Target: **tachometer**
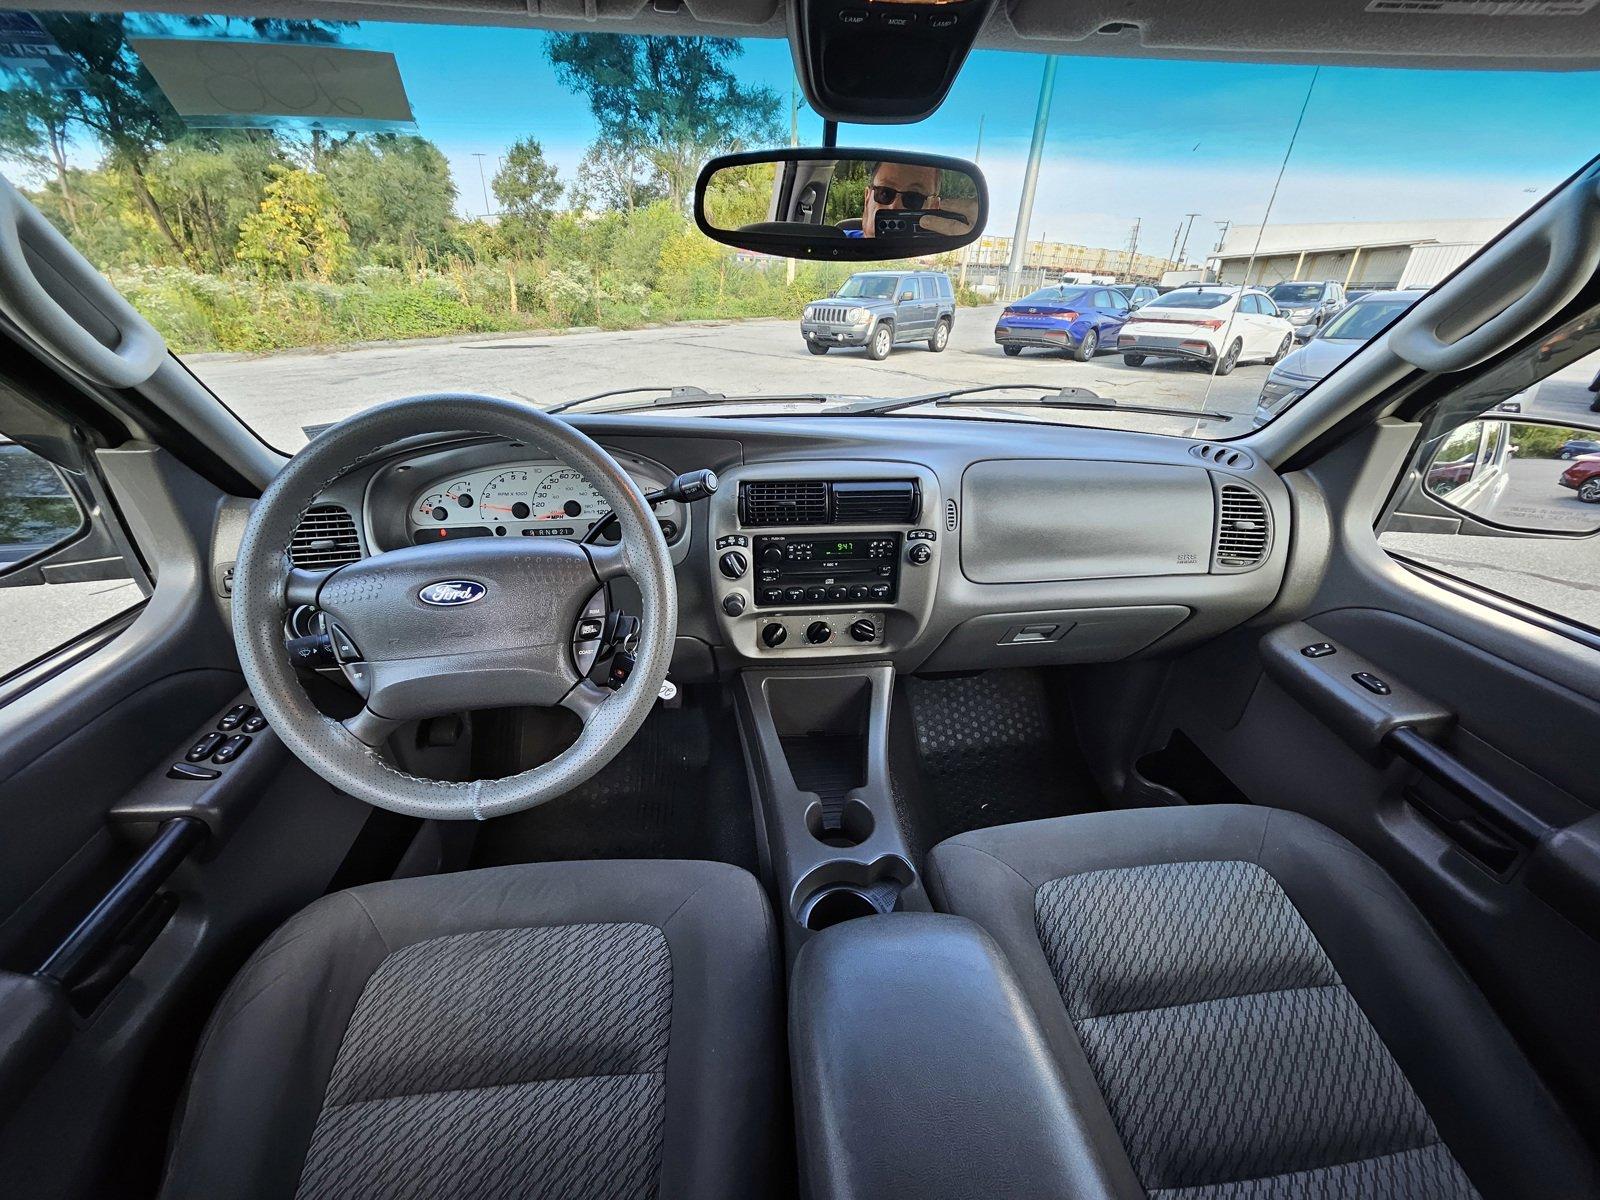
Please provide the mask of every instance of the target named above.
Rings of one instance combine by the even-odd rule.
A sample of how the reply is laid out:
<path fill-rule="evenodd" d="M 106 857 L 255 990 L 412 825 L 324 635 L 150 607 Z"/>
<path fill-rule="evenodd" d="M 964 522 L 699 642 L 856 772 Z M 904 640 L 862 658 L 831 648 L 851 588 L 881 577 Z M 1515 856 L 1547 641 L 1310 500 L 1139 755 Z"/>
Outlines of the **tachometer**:
<path fill-rule="evenodd" d="M 582 520 L 586 526 L 609 512 L 609 507 L 595 488 L 578 471 L 567 469 L 552 472 L 541 481 L 531 494 L 535 520 Z"/>
<path fill-rule="evenodd" d="M 529 472 L 520 468 L 501 472 L 489 480 L 480 491 L 479 514 L 481 520 L 500 522 L 511 520 L 520 521 L 529 519 L 533 504 L 529 489 Z"/>

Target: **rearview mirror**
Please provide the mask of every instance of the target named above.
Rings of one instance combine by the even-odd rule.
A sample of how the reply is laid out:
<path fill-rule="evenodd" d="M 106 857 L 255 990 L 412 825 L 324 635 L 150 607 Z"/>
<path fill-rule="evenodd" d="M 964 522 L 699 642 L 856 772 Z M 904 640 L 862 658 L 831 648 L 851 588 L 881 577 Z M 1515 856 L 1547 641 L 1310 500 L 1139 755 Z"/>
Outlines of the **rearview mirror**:
<path fill-rule="evenodd" d="M 1600 530 L 1600 431 L 1550 424 L 1484 418 L 1455 427 L 1439 444 L 1422 475 L 1421 487 L 1439 502 L 1485 524 L 1524 533 L 1590 534 Z"/>
<path fill-rule="evenodd" d="M 907 152 L 827 148 L 774 150 L 724 156 L 711 160 L 701 172 L 696 188 L 695 217 L 701 231 L 716 241 L 739 248 L 786 257 L 854 261 L 884 260 L 944 253 L 969 244 L 982 233 L 988 214 L 987 188 L 978 167 L 962 160 Z"/>

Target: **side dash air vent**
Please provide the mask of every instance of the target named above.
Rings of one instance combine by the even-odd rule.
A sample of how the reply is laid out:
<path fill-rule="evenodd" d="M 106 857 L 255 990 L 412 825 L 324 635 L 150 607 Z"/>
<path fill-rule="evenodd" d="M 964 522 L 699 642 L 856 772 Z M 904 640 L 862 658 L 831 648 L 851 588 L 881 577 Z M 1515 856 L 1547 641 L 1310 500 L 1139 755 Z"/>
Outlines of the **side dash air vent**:
<path fill-rule="evenodd" d="M 947 532 L 955 532 L 958 524 L 958 509 L 957 502 L 952 498 L 946 500 L 944 524 Z"/>
<path fill-rule="evenodd" d="M 739 502 L 741 523 L 747 527 L 822 524 L 829 523 L 829 504 L 828 485 L 824 480 L 812 481 L 752 481 L 741 484 Z"/>
<path fill-rule="evenodd" d="M 1264 499 L 1252 489 L 1238 484 L 1226 483 L 1218 488 L 1219 511 L 1215 545 L 1214 570 L 1221 572 L 1233 572 L 1253 569 L 1263 562 L 1269 549 L 1271 537 L 1270 519 Z"/>
<path fill-rule="evenodd" d="M 362 557 L 361 545 L 354 520 L 346 509 L 339 505 L 323 504 L 310 508 L 291 537 L 289 555 L 294 566 L 309 569 L 323 569 L 355 562 Z"/>
<path fill-rule="evenodd" d="M 833 483 L 834 520 L 839 523 L 879 523 L 902 524 L 914 522 L 919 514 L 920 500 L 917 485 L 911 480 L 887 481 L 843 481 Z"/>

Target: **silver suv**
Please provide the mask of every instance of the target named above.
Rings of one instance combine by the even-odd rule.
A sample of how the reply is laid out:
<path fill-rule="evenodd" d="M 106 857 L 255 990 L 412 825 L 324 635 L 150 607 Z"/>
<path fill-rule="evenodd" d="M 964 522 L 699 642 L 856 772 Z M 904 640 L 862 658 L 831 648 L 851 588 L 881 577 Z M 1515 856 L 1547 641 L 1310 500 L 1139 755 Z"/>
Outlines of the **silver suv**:
<path fill-rule="evenodd" d="M 862 272 L 851 276 L 834 296 L 808 304 L 802 316 L 802 334 L 810 353 L 820 355 L 837 346 L 866 346 L 869 359 L 883 360 L 894 345 L 922 341 L 936 353 L 946 348 L 955 317 L 954 293 L 949 276 L 942 272 L 922 271 Z"/>

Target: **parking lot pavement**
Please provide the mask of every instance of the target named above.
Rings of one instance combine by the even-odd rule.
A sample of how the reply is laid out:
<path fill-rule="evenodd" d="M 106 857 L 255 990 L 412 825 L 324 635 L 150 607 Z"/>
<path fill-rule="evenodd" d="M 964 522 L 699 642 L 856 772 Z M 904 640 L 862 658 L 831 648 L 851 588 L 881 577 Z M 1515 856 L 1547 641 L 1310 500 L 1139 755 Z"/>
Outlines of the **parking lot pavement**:
<path fill-rule="evenodd" d="M 140 588 L 130 580 L 29 585 L 0 588 L 0 673 L 5 673 L 57 647 L 64 641 L 90 629 L 141 601 Z"/>
<path fill-rule="evenodd" d="M 510 396 L 545 405 L 617 387 L 692 385 L 729 395 L 823 393 L 905 397 L 938 388 L 1017 383 L 1086 387 L 1108 397 L 1199 409 L 1211 383 L 1206 409 L 1236 418 L 1211 427 L 1230 434 L 1247 429 L 1267 367 L 1249 364 L 1214 382 L 1198 365 L 1154 362 L 1132 369 L 1112 354 L 1082 365 L 1059 353 L 1029 350 L 1014 358 L 1005 356 L 992 337 L 999 306 L 960 310 L 948 349 L 937 355 L 921 344 L 898 347 L 883 362 L 872 362 L 861 350 L 839 350 L 813 357 L 800 338 L 798 320 L 770 320 L 688 325 L 635 331 L 549 335 L 516 334 L 484 339 L 431 341 L 260 356 L 202 355 L 189 360 L 195 372 L 272 443 L 289 450 L 304 443 L 303 426 L 329 423 L 383 400 L 446 389 Z"/>

